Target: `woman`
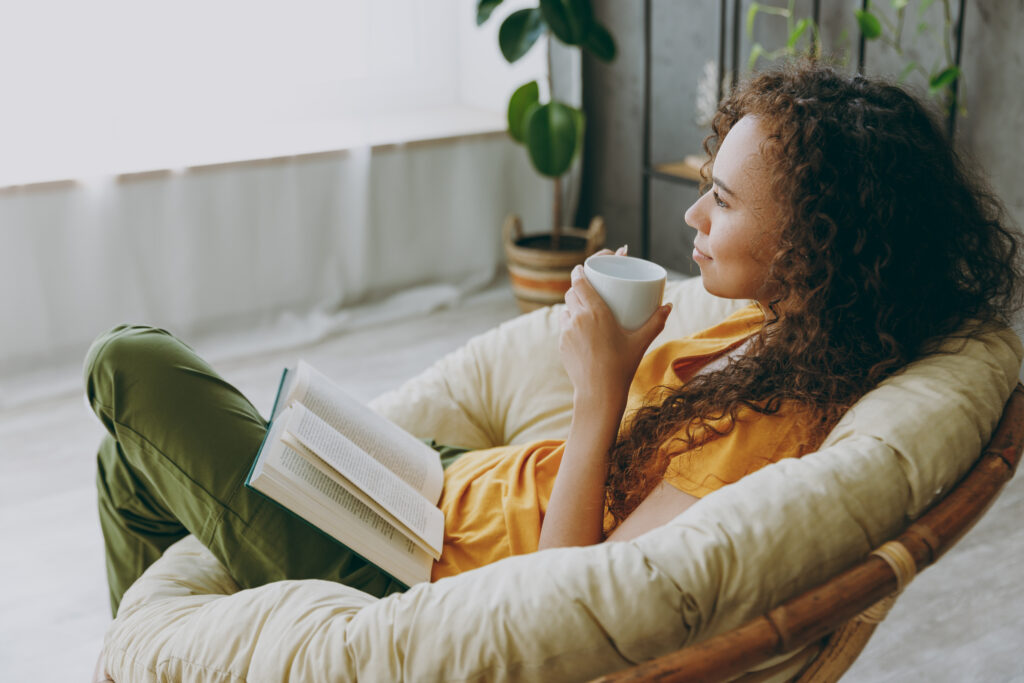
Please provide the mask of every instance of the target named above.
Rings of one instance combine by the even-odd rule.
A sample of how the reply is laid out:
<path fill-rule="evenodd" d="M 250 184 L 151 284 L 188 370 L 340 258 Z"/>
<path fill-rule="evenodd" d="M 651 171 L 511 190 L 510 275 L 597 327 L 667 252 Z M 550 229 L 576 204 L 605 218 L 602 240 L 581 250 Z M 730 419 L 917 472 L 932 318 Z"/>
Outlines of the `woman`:
<path fill-rule="evenodd" d="M 614 432 L 589 425 L 590 453 L 566 450 L 544 525 L 542 545 L 600 542 L 604 532 L 629 537 L 664 522 L 694 502 L 697 487 L 673 475 L 678 467 L 707 470 L 691 460 L 708 460 L 708 448 L 769 428 L 768 415 L 801 427 L 785 435 L 789 450 L 771 459 L 812 451 L 849 406 L 877 383 L 923 353 L 945 335 L 976 333 L 991 324 L 1007 324 L 1020 299 L 1017 236 L 1006 227 L 1002 205 L 961 162 L 934 115 L 899 87 L 859 76 L 847 77 L 825 66 L 804 62 L 754 77 L 721 104 L 704 147 L 711 158 L 703 170 L 712 187 L 686 213 L 686 222 L 696 230 L 694 257 L 709 292 L 723 297 L 754 299 L 765 320 L 739 355 L 719 369 L 695 377 L 634 413 L 613 447 Z M 578 393 L 622 399 L 624 380 L 638 364 L 642 343 L 625 344 L 611 330 L 589 288 L 579 280 L 566 298 L 565 363 Z M 611 400 L 606 415 L 582 402 L 575 406 L 574 421 L 609 424 Z M 618 347 L 596 344 L 595 340 L 618 339 Z"/>
<path fill-rule="evenodd" d="M 568 439 L 467 453 L 441 448 L 448 466 L 441 503 L 446 517 L 445 547 L 433 578 L 447 576 L 511 555 L 545 548 L 630 539 L 675 517 L 701 496 L 771 462 L 812 451 L 849 404 L 949 333 L 973 334 L 991 324 L 1004 324 L 1019 300 L 1015 236 L 1003 226 L 999 203 L 968 175 L 932 116 L 900 88 L 805 63 L 755 77 L 722 103 L 706 145 L 710 187 L 687 212 L 686 220 L 696 231 L 694 256 L 710 293 L 755 302 L 712 329 L 644 354 L 671 311 L 665 305 L 637 332 L 625 332 L 577 270 L 562 313 L 561 356 L 574 388 L 573 422 Z M 87 395 L 109 433 L 100 448 L 98 479 L 113 609 L 133 580 L 175 540 L 190 532 L 211 549 L 243 588 L 285 578 L 323 578 L 345 582 L 378 596 L 402 588 L 373 567 L 242 485 L 266 426 L 251 405 L 183 344 L 159 329 L 120 327 L 98 339 L 86 360 Z"/>

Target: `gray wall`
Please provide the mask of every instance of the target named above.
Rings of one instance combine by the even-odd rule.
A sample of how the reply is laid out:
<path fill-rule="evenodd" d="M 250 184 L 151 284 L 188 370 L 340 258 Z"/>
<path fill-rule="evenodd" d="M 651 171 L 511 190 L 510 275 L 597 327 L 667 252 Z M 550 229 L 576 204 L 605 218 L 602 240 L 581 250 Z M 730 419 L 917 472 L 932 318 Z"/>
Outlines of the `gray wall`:
<path fill-rule="evenodd" d="M 641 228 L 643 77 L 643 1 L 594 0 L 595 12 L 614 34 L 620 51 L 610 66 L 585 55 L 583 64 L 584 104 L 589 117 L 585 153 L 585 168 L 577 224 L 583 225 L 595 213 L 606 217 L 610 245 L 629 243 L 635 254 L 639 252 Z M 1024 19 L 1024 1 L 969 0 L 965 27 L 963 63 L 964 77 L 961 92 L 969 113 L 957 123 L 957 139 L 990 175 L 993 188 L 1006 204 L 1013 223 L 1024 225 L 1024 145 L 1021 141 L 1024 104 Z M 705 61 L 717 58 L 718 0 L 653 0 L 652 34 L 652 162 L 679 160 L 686 154 L 698 152 L 706 131 L 695 122 L 696 85 Z M 683 223 L 683 213 L 697 196 L 696 187 L 653 180 L 650 197 L 652 258 L 679 272 L 697 274 L 690 259 L 693 231 Z M 850 68 L 855 67 L 857 31 L 852 12 L 860 0 L 822 2 L 822 32 L 826 51 L 851 50 Z M 905 61 L 883 46 L 869 42 L 866 72 L 898 76 Z M 767 46 L 780 44 L 786 32 L 783 19 L 761 16 L 756 23 L 755 38 Z M 935 47 L 920 37 L 910 55 L 926 63 L 936 57 Z M 741 3 L 741 67 L 745 68 L 750 43 L 742 25 L 750 2 Z M 942 2 L 936 2 L 922 20 L 935 25 L 942 20 Z M 918 19 L 915 15 L 904 33 L 908 47 Z M 810 14 L 810 2 L 797 2 L 798 13 Z M 910 77 L 910 86 L 920 86 L 921 79 Z M 912 1 L 908 19 L 917 4 Z"/>

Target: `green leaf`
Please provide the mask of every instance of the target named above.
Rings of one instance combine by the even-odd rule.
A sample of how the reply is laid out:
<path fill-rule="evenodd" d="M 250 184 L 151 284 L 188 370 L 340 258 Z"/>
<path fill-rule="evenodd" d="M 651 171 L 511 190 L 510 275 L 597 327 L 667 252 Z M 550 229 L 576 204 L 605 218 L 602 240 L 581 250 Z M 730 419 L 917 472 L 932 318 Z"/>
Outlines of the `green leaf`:
<path fill-rule="evenodd" d="M 525 55 L 537 40 L 544 29 L 544 25 L 540 10 L 536 8 L 519 10 L 509 15 L 502 24 L 499 30 L 499 46 L 504 57 L 509 63 L 513 63 Z"/>
<path fill-rule="evenodd" d="M 897 12 L 906 8 L 909 4 L 909 0 L 892 0 L 891 5 L 892 9 Z"/>
<path fill-rule="evenodd" d="M 589 27 L 593 20 L 592 8 L 589 0 L 540 0 L 540 10 L 544 20 L 557 38 L 567 45 L 581 45 L 586 37 Z"/>
<path fill-rule="evenodd" d="M 488 20 L 495 8 L 501 4 L 503 0 L 478 0 L 476 22 L 478 27 Z"/>
<path fill-rule="evenodd" d="M 573 155 L 573 160 L 582 153 L 585 137 L 586 117 L 584 113 L 581 109 L 571 108 L 573 113 L 576 130 L 576 143 Z"/>
<path fill-rule="evenodd" d="M 760 4 L 756 2 L 752 2 L 748 10 L 746 22 L 746 31 L 749 38 L 753 37 L 754 22 L 757 14 L 760 8 Z"/>
<path fill-rule="evenodd" d="M 596 22 L 592 22 L 583 43 L 583 47 L 590 51 L 595 56 L 603 61 L 608 62 L 614 60 L 617 52 L 616 45 L 613 38 L 604 26 Z"/>
<path fill-rule="evenodd" d="M 871 40 L 879 38 L 881 34 L 881 24 L 878 18 L 869 11 L 855 10 L 855 15 L 861 32 L 866 39 Z"/>
<path fill-rule="evenodd" d="M 810 19 L 804 18 L 797 23 L 787 42 L 786 50 L 792 50 L 802 35 L 810 24 Z"/>
<path fill-rule="evenodd" d="M 960 75 L 960 69 L 955 66 L 951 66 L 936 74 L 932 75 L 929 81 L 929 91 L 932 95 L 946 88 L 949 88 L 952 84 Z"/>
<path fill-rule="evenodd" d="M 765 54 L 765 48 L 759 43 L 754 43 L 752 46 L 750 55 L 748 61 L 748 69 L 752 70 L 756 64 L 757 60 L 763 55 Z"/>
<path fill-rule="evenodd" d="M 897 83 L 902 83 L 911 72 L 917 67 L 917 63 L 913 61 L 909 61 L 903 69 L 897 79 Z"/>
<path fill-rule="evenodd" d="M 531 112 L 526 123 L 526 144 L 534 167 L 541 174 L 549 177 L 556 178 L 564 174 L 571 165 L 578 145 L 576 116 L 571 108 L 555 100 L 537 107 Z"/>
<path fill-rule="evenodd" d="M 507 116 L 509 133 L 513 139 L 520 143 L 525 143 L 526 138 L 525 129 L 527 114 L 532 107 L 539 104 L 539 87 L 537 81 L 532 81 L 519 87 L 512 95 L 509 101 Z"/>

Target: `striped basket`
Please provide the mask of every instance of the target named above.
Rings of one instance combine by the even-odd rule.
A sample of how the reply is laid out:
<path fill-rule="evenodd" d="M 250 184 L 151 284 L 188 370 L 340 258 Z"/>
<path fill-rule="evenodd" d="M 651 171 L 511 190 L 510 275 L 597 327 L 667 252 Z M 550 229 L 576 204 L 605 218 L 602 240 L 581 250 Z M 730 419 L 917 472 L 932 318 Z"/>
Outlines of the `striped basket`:
<path fill-rule="evenodd" d="M 503 240 L 512 286 L 521 311 L 525 312 L 564 301 L 564 296 L 570 285 L 571 270 L 603 246 L 605 239 L 605 226 L 602 217 L 595 217 L 591 222 L 588 229 L 566 228 L 562 230 L 562 248 L 556 251 L 550 249 L 550 235 L 524 236 L 520 216 L 512 214 L 506 218 L 503 228 Z"/>

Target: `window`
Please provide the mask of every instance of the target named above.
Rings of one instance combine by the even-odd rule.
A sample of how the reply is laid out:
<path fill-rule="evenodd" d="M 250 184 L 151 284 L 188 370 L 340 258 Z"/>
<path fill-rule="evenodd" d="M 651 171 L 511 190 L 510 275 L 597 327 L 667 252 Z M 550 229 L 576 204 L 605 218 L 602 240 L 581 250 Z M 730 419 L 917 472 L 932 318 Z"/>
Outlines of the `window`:
<path fill-rule="evenodd" d="M 382 121 L 394 123 L 418 115 L 457 108 L 486 112 L 499 125 L 508 93 L 543 70 L 541 49 L 512 67 L 504 63 L 497 49 L 496 31 L 502 17 L 494 16 L 483 29 L 474 25 L 475 0 L 93 0 L 35 0 L 16 4 L 0 27 L 0 185 L 159 169 L 341 148 L 358 143 L 368 122 L 379 137 Z M 527 2 L 505 2 L 501 9 L 502 16 Z"/>

